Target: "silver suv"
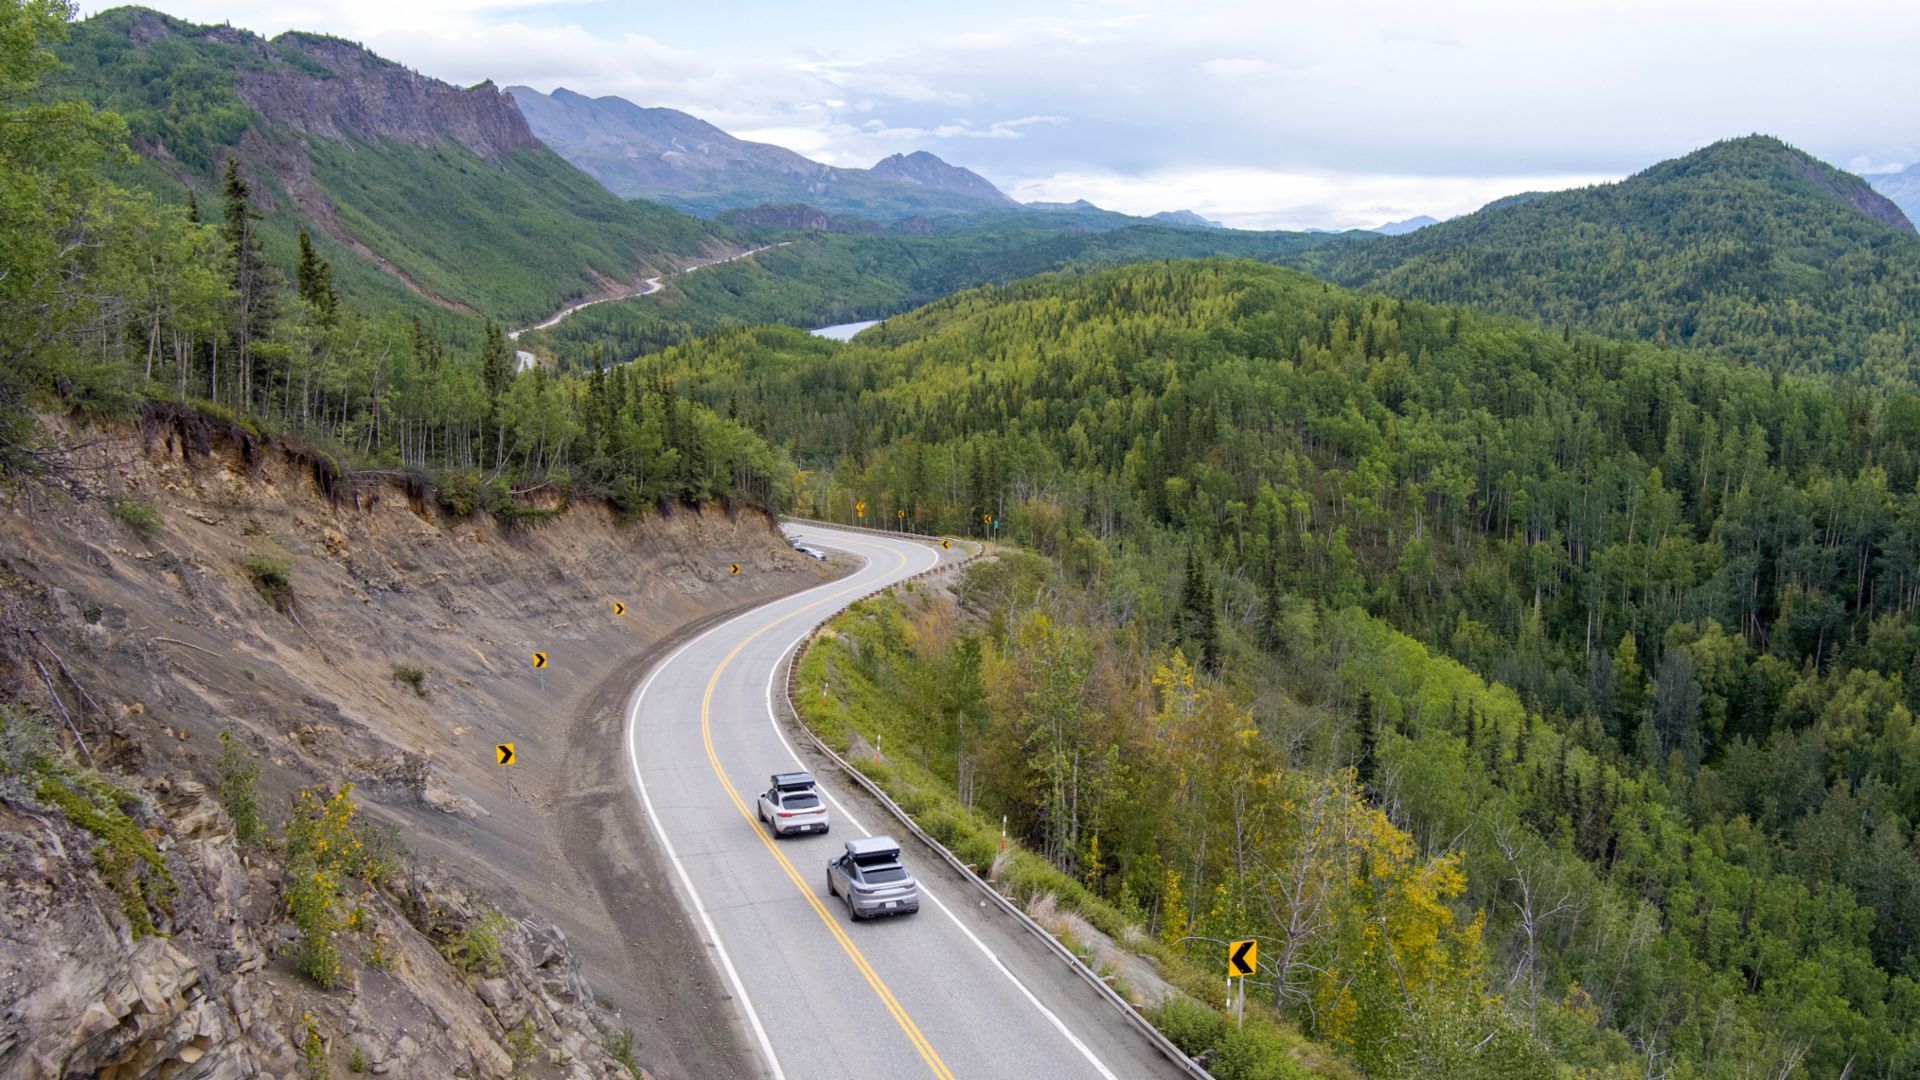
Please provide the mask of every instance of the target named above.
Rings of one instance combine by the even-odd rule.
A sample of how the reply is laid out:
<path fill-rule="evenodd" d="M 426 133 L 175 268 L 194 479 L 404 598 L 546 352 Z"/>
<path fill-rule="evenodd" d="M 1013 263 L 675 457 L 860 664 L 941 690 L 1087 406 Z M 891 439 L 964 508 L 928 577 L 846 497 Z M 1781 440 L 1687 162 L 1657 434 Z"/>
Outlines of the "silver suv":
<path fill-rule="evenodd" d="M 844 854 L 830 861 L 827 868 L 828 893 L 843 898 L 852 920 L 881 915 L 911 914 L 918 911 L 920 897 L 917 883 L 901 862 L 901 848 L 889 836 L 876 836 L 846 841 Z"/>
<path fill-rule="evenodd" d="M 772 774 L 770 788 L 758 796 L 758 818 L 767 824 L 776 837 L 799 833 L 824 832 L 829 830 L 828 813 L 811 775 L 806 772 Z"/>

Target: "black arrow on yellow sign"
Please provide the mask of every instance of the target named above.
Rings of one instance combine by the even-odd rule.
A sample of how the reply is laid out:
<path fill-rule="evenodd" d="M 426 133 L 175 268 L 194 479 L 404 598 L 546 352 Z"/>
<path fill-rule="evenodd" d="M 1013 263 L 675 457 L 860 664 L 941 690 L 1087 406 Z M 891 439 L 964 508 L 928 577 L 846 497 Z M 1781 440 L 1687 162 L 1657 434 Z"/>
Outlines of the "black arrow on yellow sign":
<path fill-rule="evenodd" d="M 1233 977 L 1244 977 L 1253 975 L 1257 968 L 1257 939 L 1249 939 L 1230 943 L 1228 954 L 1228 976 Z"/>
<path fill-rule="evenodd" d="M 942 549 L 950 549 L 952 545 L 951 541 L 947 539 L 943 539 L 941 543 Z"/>
<path fill-rule="evenodd" d="M 544 670 L 548 665 L 548 655 L 542 651 L 537 651 L 532 654 L 533 667 L 537 670 Z"/>
<path fill-rule="evenodd" d="M 497 763 L 502 766 L 507 766 L 515 763 L 515 748 L 513 743 L 496 744 Z"/>
<path fill-rule="evenodd" d="M 741 566 L 737 563 L 731 563 L 729 566 L 729 574 L 738 575 L 741 571 Z"/>
<path fill-rule="evenodd" d="M 626 612 L 626 605 L 622 602 L 617 600 L 612 602 L 612 612 L 615 617 L 622 617 Z"/>

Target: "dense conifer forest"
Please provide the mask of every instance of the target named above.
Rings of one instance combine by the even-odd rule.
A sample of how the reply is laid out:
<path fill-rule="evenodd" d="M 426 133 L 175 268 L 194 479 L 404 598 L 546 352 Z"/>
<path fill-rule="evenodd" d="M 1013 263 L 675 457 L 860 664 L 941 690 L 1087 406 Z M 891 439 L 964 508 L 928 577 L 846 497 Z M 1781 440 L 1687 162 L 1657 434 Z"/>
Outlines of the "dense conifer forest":
<path fill-rule="evenodd" d="M 1920 730 L 1920 488 L 1920 399 L 1764 372 L 1728 359 L 1538 328 L 1510 319 L 1344 291 L 1300 274 L 1249 263 L 1181 262 L 1037 279 L 944 300 L 842 346 L 767 327 L 715 336 L 641 363 L 689 379 L 694 397 L 752 410 L 797 459 L 796 510 L 850 521 L 856 498 L 880 521 L 1020 542 L 1048 561 L 982 585 L 973 631 L 886 634 L 867 656 L 882 687 L 977 686 L 949 726 L 920 734 L 932 761 L 1069 873 L 1165 928 L 1254 924 L 1283 939 L 1301 898 L 1282 869 L 1382 858 L 1353 836 L 1317 851 L 1315 807 L 1375 807 L 1408 847 L 1395 858 L 1447 913 L 1424 943 L 1440 997 L 1368 996 L 1326 966 L 1412 963 L 1413 951 L 1371 953 L 1340 938 L 1381 894 L 1332 886 L 1302 945 L 1318 973 L 1277 991 L 1285 1012 L 1385 1076 L 1434 1065 L 1385 1033 L 1440 1000 L 1500 1000 L 1560 1058 L 1632 1070 L 1656 1057 L 1685 1075 L 1728 1076 L 1806 1067 L 1814 1075 L 1903 1075 L 1915 1067 L 1920 967 Z M 1463 926 L 1486 955 L 1447 952 Z M 1287 808 L 1271 817 L 1247 809 L 1256 791 Z M 1258 740 L 1226 753 L 1242 727 Z"/>

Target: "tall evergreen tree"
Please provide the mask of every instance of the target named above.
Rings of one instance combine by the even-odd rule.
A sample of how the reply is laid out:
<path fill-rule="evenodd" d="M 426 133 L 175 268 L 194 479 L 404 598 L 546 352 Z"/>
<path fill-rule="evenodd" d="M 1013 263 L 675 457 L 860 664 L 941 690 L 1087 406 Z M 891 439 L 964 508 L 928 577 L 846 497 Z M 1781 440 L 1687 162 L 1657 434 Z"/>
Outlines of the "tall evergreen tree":
<path fill-rule="evenodd" d="M 313 309 L 322 323 L 329 325 L 334 322 L 337 312 L 337 299 L 330 264 L 315 253 L 309 233 L 303 228 L 298 235 L 300 258 L 296 273 L 297 292 Z"/>
<path fill-rule="evenodd" d="M 256 396 L 255 342 L 269 334 L 277 311 L 277 293 L 282 279 L 261 253 L 257 228 L 260 217 L 252 207 L 250 187 L 240 173 L 237 158 L 227 158 L 224 186 L 224 233 L 229 257 L 234 303 L 231 334 L 236 347 L 239 385 L 235 389 L 237 402 L 246 408 L 253 404 Z"/>

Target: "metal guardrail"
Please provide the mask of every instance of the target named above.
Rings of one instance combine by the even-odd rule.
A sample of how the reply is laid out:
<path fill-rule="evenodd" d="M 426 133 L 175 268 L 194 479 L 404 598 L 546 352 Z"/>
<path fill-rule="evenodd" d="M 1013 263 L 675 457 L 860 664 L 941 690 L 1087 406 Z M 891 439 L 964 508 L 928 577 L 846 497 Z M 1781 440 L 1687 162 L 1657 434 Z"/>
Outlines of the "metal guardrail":
<path fill-rule="evenodd" d="M 908 832 L 939 855 L 952 869 L 1039 940 L 1111 1005 L 1182 1073 L 1193 1080 L 1214 1080 L 1211 1073 L 1182 1051 L 1112 988 L 1104 979 L 1010 899 L 1001 893 L 944 845 L 924 831 L 884 790 L 824 742 L 801 718 L 794 700 L 801 661 L 833 615 L 829 615 L 816 624 L 789 655 L 782 693 L 789 716 L 814 747 L 881 804 Z M 959 561 L 939 566 L 860 596 L 864 600 L 915 581 L 960 569 L 987 552 L 986 546 L 976 541 L 964 541 L 977 549 Z M 785 519 L 792 522 L 826 528 L 844 529 L 926 541 L 927 536 L 801 519 Z"/>

